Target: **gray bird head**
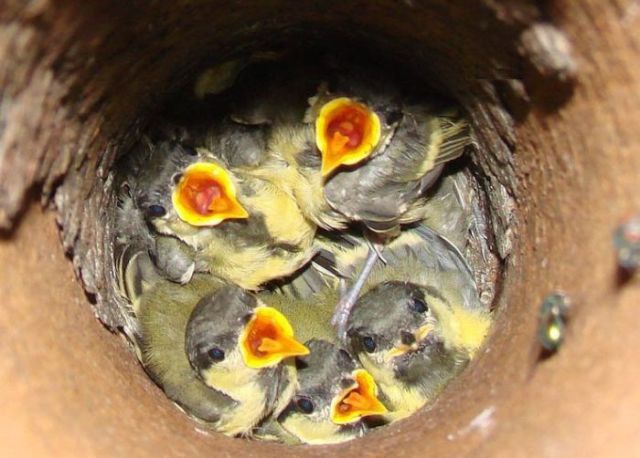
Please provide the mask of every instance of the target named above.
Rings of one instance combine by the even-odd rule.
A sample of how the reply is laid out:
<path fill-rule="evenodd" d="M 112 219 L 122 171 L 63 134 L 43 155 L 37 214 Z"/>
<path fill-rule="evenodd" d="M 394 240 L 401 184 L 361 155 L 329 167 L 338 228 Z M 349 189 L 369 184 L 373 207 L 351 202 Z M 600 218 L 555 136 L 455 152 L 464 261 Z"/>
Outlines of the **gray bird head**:
<path fill-rule="evenodd" d="M 195 149 L 189 146 L 180 144 L 174 141 L 162 141 L 154 143 L 147 139 L 139 145 L 140 150 L 133 151 L 127 172 L 131 178 L 132 193 L 136 205 L 143 213 L 147 221 L 154 226 L 167 219 L 171 213 L 172 205 L 171 199 L 172 189 L 180 178 L 182 169 L 198 159 L 198 154 Z"/>
<path fill-rule="evenodd" d="M 291 326 L 284 316 L 274 309 L 263 305 L 254 295 L 238 287 L 228 285 L 200 300 L 191 314 L 186 331 L 186 352 L 191 365 L 207 385 L 228 393 L 239 388 L 245 383 L 252 383 L 261 372 L 278 365 L 285 358 L 308 354 L 307 348 L 295 340 Z"/>
<path fill-rule="evenodd" d="M 251 294 L 239 288 L 232 286 L 226 286 L 215 292 L 202 298 L 198 303 L 192 313 L 187 326 L 186 339 L 186 348 L 188 357 L 194 369 L 201 374 L 213 366 L 223 364 L 227 358 L 238 352 L 238 340 L 243 328 L 252 316 L 252 312 L 258 304 L 257 299 Z"/>
<path fill-rule="evenodd" d="M 289 432 L 305 443 L 320 444 L 343 442 L 362 435 L 366 427 L 361 420 L 365 416 L 385 414 L 387 408 L 376 398 L 377 388 L 372 378 L 354 359 L 347 351 L 323 340 L 312 339 L 306 343 L 311 354 L 296 359 L 299 386 L 287 409 L 278 418 L 279 423 Z"/>
<path fill-rule="evenodd" d="M 208 150 L 215 153 L 216 157 L 230 168 L 245 167 L 251 168 L 260 166 L 265 159 L 267 150 L 266 143 L 267 130 L 260 126 L 243 125 L 226 120 L 215 126 L 209 126 L 202 140 L 203 146 Z"/>
<path fill-rule="evenodd" d="M 400 385 L 420 389 L 430 390 L 434 379 L 452 373 L 452 368 L 458 361 L 447 344 L 447 336 L 442 327 L 440 311 L 450 307 L 445 297 L 435 288 L 397 281 L 389 281 L 378 284 L 361 297 L 354 307 L 353 312 L 347 324 L 347 332 L 350 349 L 357 355 L 364 367 L 370 371 L 376 380 L 384 386 Z"/>
<path fill-rule="evenodd" d="M 136 151 L 132 153 L 131 181 L 136 181 L 133 194 L 137 207 L 141 209 L 146 221 L 159 233 L 178 237 L 187 242 L 192 237 L 202 233 L 202 227 L 214 226 L 227 219 L 245 218 L 249 215 L 235 197 L 235 189 L 236 183 L 223 158 L 218 158 L 209 150 L 202 148 L 197 149 L 172 141 L 162 141 L 154 144 L 149 141 L 141 145 L 142 151 Z"/>

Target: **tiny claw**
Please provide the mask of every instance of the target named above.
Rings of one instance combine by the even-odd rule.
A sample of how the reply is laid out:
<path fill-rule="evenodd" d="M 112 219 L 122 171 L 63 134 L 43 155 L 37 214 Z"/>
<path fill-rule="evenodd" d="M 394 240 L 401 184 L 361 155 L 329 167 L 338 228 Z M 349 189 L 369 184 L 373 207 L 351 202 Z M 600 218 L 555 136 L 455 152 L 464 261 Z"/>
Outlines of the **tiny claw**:
<path fill-rule="evenodd" d="M 340 278 L 338 282 L 338 290 L 340 298 L 344 297 L 348 293 L 348 289 L 346 281 L 344 278 Z"/>
<path fill-rule="evenodd" d="M 388 263 L 386 259 L 382 254 L 382 252 L 384 248 L 384 246 L 379 244 L 372 241 L 368 238 L 365 238 L 366 242 L 369 247 L 369 249 L 375 251 L 376 254 L 378 258 L 382 263 L 386 265 Z"/>
<path fill-rule="evenodd" d="M 353 308 L 354 302 L 350 303 L 343 299 L 340 300 L 335 309 L 334 314 L 331 321 L 332 325 L 337 329 L 338 338 L 344 343 L 346 343 L 347 330 L 346 327 L 347 321 L 350 315 L 351 309 Z"/>

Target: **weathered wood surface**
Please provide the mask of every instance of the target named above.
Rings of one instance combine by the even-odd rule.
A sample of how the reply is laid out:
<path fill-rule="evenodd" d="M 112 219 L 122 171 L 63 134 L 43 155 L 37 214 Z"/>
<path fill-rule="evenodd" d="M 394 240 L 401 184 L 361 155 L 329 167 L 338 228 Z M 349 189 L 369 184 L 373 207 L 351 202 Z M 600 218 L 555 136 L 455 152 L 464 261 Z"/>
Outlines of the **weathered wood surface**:
<path fill-rule="evenodd" d="M 74 253 L 76 273 L 96 300 L 96 312 L 105 323 L 116 328 L 122 321 L 101 291 L 108 278 L 101 261 L 108 253 L 95 251 L 96 241 L 109 240 L 105 227 L 109 165 L 135 138 L 148 112 L 189 75 L 192 64 L 213 54 L 223 55 L 238 44 L 272 43 L 301 31 L 351 34 L 424 72 L 457 96 L 473 117 L 480 147 L 473 160 L 486 177 L 500 250 L 506 257 L 509 277 L 504 286 L 502 311 L 487 350 L 431 410 L 340 448 L 340 453 L 379 456 L 396 454 L 446 456 L 627 456 L 640 454 L 636 419 L 640 404 L 637 353 L 640 341 L 635 325 L 640 294 L 637 282 L 619 287 L 609 235 L 621 218 L 640 209 L 640 50 L 640 7 L 634 1 L 558 0 L 553 2 L 505 1 L 308 2 L 307 8 L 294 1 L 250 2 L 126 2 L 32 0 L 3 2 L 0 17 L 0 227 L 19 226 L 0 240 L 0 294 L 5 302 L 0 313 L 0 346 L 7 353 L 0 364 L 0 398 L 6 409 L 1 427 L 4 446 L 24 454 L 99 455 L 182 455 L 239 454 L 243 456 L 284 455 L 283 447 L 197 434 L 187 419 L 173 408 L 137 367 L 122 345 L 95 323 L 78 286 L 73 284 L 49 215 L 38 216 L 33 208 L 20 222 L 19 215 L 36 192 L 54 200 L 65 249 Z M 558 356 L 533 367 L 536 309 L 547 290 L 566 289 L 576 304 L 567 342 Z M 304 449 L 309 456 L 324 456 L 337 450 L 320 447 Z"/>

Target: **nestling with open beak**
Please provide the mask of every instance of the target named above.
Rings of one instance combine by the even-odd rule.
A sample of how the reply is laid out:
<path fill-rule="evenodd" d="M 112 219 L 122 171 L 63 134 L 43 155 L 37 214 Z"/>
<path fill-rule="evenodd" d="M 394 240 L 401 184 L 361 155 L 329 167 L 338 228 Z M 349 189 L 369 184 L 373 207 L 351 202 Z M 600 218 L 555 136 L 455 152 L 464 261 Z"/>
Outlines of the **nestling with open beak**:
<path fill-rule="evenodd" d="M 286 411 L 279 418 L 272 418 L 259 426 L 255 432 L 258 437 L 271 440 L 276 439 L 291 444 L 303 442 L 317 444 L 342 442 L 362 435 L 368 428 L 362 418 L 372 416 L 380 423 L 385 409 L 376 397 L 377 389 L 372 379 L 344 349 L 340 348 L 335 330 L 331 324 L 333 309 L 339 295 L 335 276 L 324 274 L 315 265 L 308 265 L 275 291 L 265 291 L 258 294 L 261 300 L 283 313 L 296 329 L 296 335 L 312 351 L 309 356 L 296 359 L 300 387 Z"/>
<path fill-rule="evenodd" d="M 167 243 L 155 250 L 156 256 L 163 256 L 166 261 L 156 260 L 159 266 L 170 265 L 176 271 L 180 265 L 185 269 L 169 277 L 173 281 L 186 283 L 194 272 L 209 272 L 244 288 L 253 290 L 271 280 L 289 275 L 303 265 L 314 255 L 313 246 L 315 226 L 303 217 L 295 199 L 275 182 L 255 173 L 255 168 L 240 165 L 232 168 L 233 158 L 238 161 L 237 142 L 243 143 L 244 161 L 259 164 L 261 151 L 251 152 L 262 147 L 257 134 L 250 143 L 244 136 L 250 135 L 244 126 L 236 126 L 240 130 L 235 141 L 233 136 L 225 137 L 228 141 L 217 142 L 219 150 L 212 152 L 201 148 L 197 150 L 177 144 L 163 143 L 149 148 L 165 149 L 164 154 L 154 153 L 159 161 L 182 153 L 180 161 L 173 161 L 162 168 L 163 173 L 155 177 L 151 174 L 156 168 L 140 166 L 139 171 L 145 184 L 137 184 L 135 198 L 137 203 L 147 215 L 147 219 L 158 233 L 175 238 L 174 243 Z M 208 144 L 216 144 L 215 140 L 210 138 Z M 228 129 L 236 129 L 230 123 Z"/>
<path fill-rule="evenodd" d="M 327 85 L 321 86 L 319 93 L 310 99 L 310 107 L 305 118 L 306 124 L 280 123 L 274 125 L 268 144 L 270 158 L 278 158 L 290 166 L 281 178 L 293 191 L 306 217 L 324 229 L 343 229 L 351 222 L 361 222 L 373 244 L 357 280 L 337 306 L 334 321 L 340 331 L 344 333 L 345 320 L 366 278 L 376 261 L 381 247 L 377 246 L 398 235 L 401 226 L 422 219 L 427 199 L 426 192 L 440 176 L 445 163 L 459 157 L 470 142 L 469 126 L 454 107 L 411 102 L 394 91 L 361 76 L 350 79 L 338 79 L 337 89 L 330 92 Z"/>
<path fill-rule="evenodd" d="M 296 359 L 299 386 L 288 406 L 276 420 L 284 431 L 284 442 L 300 442 L 310 444 L 327 444 L 344 442 L 362 436 L 367 429 L 367 425 L 362 421 L 364 417 L 377 416 L 387 413 L 387 409 L 377 396 L 377 387 L 371 375 L 359 365 L 347 351 L 326 341 L 314 339 L 305 343 L 311 354 Z"/>
<path fill-rule="evenodd" d="M 341 299 L 337 306 L 334 321 L 340 333 L 344 334 L 345 320 L 382 248 L 376 248 L 374 244 L 383 244 L 400 233 L 400 225 L 421 220 L 426 202 L 425 193 L 441 173 L 444 163 L 461 155 L 468 140 L 468 131 L 465 122 L 452 110 L 439 110 L 424 106 L 404 106 L 391 140 L 382 153 L 372 156 L 366 164 L 337 174 L 324 184 L 324 197 L 331 207 L 351 220 L 362 222 L 372 245 L 359 275 L 348 292 Z M 316 122 L 316 137 L 320 134 Z M 322 117 L 321 109 L 318 119 Z"/>
<path fill-rule="evenodd" d="M 149 224 L 150 220 L 166 212 L 163 206 L 154 203 L 161 200 L 165 192 L 157 183 L 169 183 L 176 171 L 185 167 L 194 160 L 195 151 L 183 148 L 173 140 L 165 140 L 154 142 L 151 138 L 144 136 L 134 151 L 124 157 L 116 166 L 116 181 L 114 185 L 117 189 L 116 226 L 114 256 L 120 264 L 117 271 L 124 273 L 131 257 L 142 250 L 151 253 L 157 267 L 165 278 L 178 282 L 183 282 L 190 278 L 195 268 L 192 249 L 171 237 L 159 237 Z M 120 278 L 121 290 L 123 282 Z"/>
<path fill-rule="evenodd" d="M 222 392 L 235 399 L 247 399 L 242 408 L 244 419 L 260 419 L 269 414 L 278 415 L 288 403 L 296 387 L 296 371 L 292 357 L 306 355 L 310 351 L 294 337 L 294 331 L 286 317 L 276 310 L 265 305 L 253 295 L 234 286 L 226 286 L 214 294 L 203 298 L 194 309 L 187 326 L 186 351 L 192 366 L 207 386 Z"/>
<path fill-rule="evenodd" d="M 395 239 L 385 252 L 387 265 L 378 265 L 371 274 L 347 322 L 347 337 L 349 349 L 373 376 L 381 391 L 383 400 L 391 412 L 391 419 L 402 418 L 412 413 L 434 398 L 442 389 L 477 353 L 489 331 L 491 316 L 479 301 L 472 274 L 464 259 L 455 247 L 425 226 L 406 231 L 412 236 L 400 246 Z"/>
<path fill-rule="evenodd" d="M 382 107 L 377 111 L 359 99 L 352 97 L 332 97 L 325 95 L 312 98 L 314 104 L 305 116 L 305 122 L 274 122 L 268 142 L 268 154 L 273 161 L 280 161 L 287 166 L 281 173 L 281 179 L 292 190 L 305 216 L 319 226 L 327 230 L 344 229 L 353 219 L 348 215 L 333 207 L 325 197 L 326 187 L 346 167 L 355 168 L 364 166 L 368 159 L 382 152 L 391 138 L 395 125 L 390 123 L 394 113 L 389 113 Z M 321 106 L 317 106 L 320 100 L 326 102 Z"/>
<path fill-rule="evenodd" d="M 137 313 L 140 325 L 140 334 L 136 342 L 142 364 L 151 377 L 165 392 L 168 396 L 189 414 L 228 435 L 248 434 L 257 423 L 269 415 L 281 413 L 297 386 L 293 357 L 308 354 L 308 349 L 296 340 L 289 322 L 276 310 L 264 305 L 253 295 L 210 275 L 196 273 L 188 284 L 180 285 L 166 280 L 159 275 L 148 277 L 149 273 L 146 269 L 137 275 L 128 275 L 127 278 L 144 279 L 128 286 L 131 301 L 138 303 Z M 131 257 L 136 261 L 132 268 L 136 268 L 145 253 Z"/>

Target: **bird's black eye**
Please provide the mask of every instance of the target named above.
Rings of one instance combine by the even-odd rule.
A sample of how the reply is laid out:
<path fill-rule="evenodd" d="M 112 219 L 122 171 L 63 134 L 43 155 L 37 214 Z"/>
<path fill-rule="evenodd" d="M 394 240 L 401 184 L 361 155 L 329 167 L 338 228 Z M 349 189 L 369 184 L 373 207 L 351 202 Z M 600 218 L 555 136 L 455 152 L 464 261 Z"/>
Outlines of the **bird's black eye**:
<path fill-rule="evenodd" d="M 154 217 L 161 217 L 165 215 L 166 214 L 166 210 L 163 206 L 155 204 L 149 206 L 148 209 L 149 216 Z"/>
<path fill-rule="evenodd" d="M 372 353 L 375 351 L 376 347 L 376 343 L 372 336 L 366 336 L 362 338 L 362 344 L 364 348 L 368 353 Z"/>
<path fill-rule="evenodd" d="M 308 367 L 308 363 L 301 358 L 295 358 L 294 363 L 295 361 L 295 364 L 296 370 L 300 371 L 305 369 Z"/>
<path fill-rule="evenodd" d="M 174 175 L 173 174 L 172 180 L 175 185 L 177 185 L 180 181 L 182 179 L 183 175 L 182 173 L 178 173 Z"/>
<path fill-rule="evenodd" d="M 223 350 L 219 348 L 215 347 L 208 351 L 208 354 L 212 361 L 216 362 L 220 362 L 224 360 L 225 358 L 225 354 Z"/>
<path fill-rule="evenodd" d="M 427 312 L 428 308 L 428 307 L 424 300 L 417 298 L 412 299 L 412 300 L 410 305 L 413 310 L 418 313 L 423 313 Z"/>
<path fill-rule="evenodd" d="M 306 398 L 299 398 L 296 402 L 298 409 L 302 412 L 306 414 L 311 414 L 314 410 L 314 405 L 312 401 Z"/>

